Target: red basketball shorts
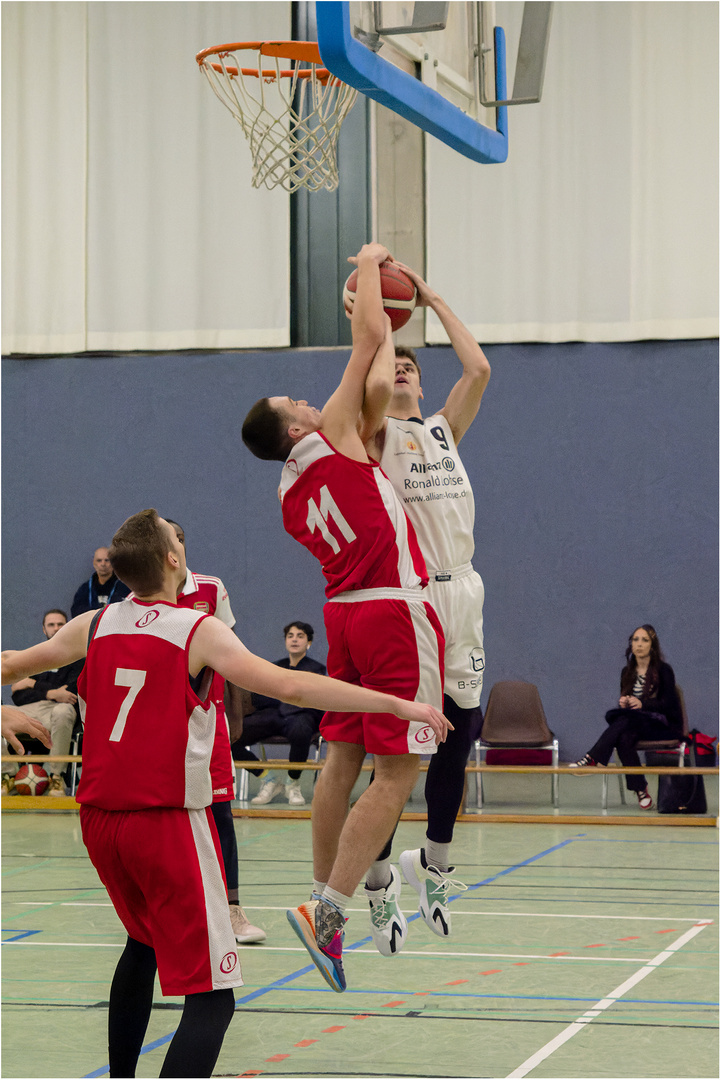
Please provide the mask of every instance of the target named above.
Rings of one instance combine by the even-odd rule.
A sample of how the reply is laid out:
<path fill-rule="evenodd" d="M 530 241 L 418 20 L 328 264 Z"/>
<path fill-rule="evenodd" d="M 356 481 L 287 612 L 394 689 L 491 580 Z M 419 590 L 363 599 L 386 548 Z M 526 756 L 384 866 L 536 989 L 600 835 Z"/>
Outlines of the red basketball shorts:
<path fill-rule="evenodd" d="M 230 922 L 222 859 L 216 830 L 210 809 L 152 808 L 133 811 L 110 811 L 83 804 L 79 812 L 83 838 L 91 859 L 129 936 L 154 949 L 163 996 L 181 996 L 244 985 L 235 940 Z"/>
<path fill-rule="evenodd" d="M 444 640 L 441 626 L 431 605 L 420 599 L 394 599 L 382 598 L 348 602 L 328 601 L 323 609 L 329 646 L 327 668 L 330 676 L 410 700 L 428 703 L 442 710 Z M 369 753 L 384 755 L 431 754 L 436 753 L 435 735 L 427 725 L 405 721 L 391 714 L 326 712 L 319 729 L 326 740 L 363 745 Z"/>

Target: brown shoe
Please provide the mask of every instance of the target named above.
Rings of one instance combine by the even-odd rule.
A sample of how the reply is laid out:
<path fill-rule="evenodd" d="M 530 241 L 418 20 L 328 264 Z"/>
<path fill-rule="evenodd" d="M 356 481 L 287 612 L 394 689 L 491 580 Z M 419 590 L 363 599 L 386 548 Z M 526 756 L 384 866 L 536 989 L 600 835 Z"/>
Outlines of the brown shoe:
<path fill-rule="evenodd" d="M 63 778 L 58 774 L 57 774 L 50 777 L 50 781 L 47 789 L 45 793 L 50 796 L 66 796 L 66 787 Z"/>
<path fill-rule="evenodd" d="M 2 796 L 17 795 L 14 784 L 14 777 L 9 774 L 2 774 L 1 792 Z"/>
<path fill-rule="evenodd" d="M 264 930 L 251 924 L 240 905 L 230 904 L 229 908 L 231 924 L 235 938 L 238 943 L 258 943 L 266 940 L 266 934 Z"/>

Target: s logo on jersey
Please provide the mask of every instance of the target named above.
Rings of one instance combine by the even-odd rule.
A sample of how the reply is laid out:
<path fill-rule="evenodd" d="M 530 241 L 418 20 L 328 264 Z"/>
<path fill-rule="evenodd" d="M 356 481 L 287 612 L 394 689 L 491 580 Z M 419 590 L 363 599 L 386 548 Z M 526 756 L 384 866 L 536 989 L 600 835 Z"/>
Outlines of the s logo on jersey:
<path fill-rule="evenodd" d="M 434 741 L 435 735 L 432 728 L 428 725 L 426 725 L 416 732 L 413 737 L 415 742 L 420 746 L 426 745 Z"/>
<path fill-rule="evenodd" d="M 238 964 L 237 952 L 228 952 L 222 959 L 220 963 L 220 969 L 223 974 L 231 974 Z"/>
<path fill-rule="evenodd" d="M 154 609 L 147 612 L 134 624 L 139 628 L 144 628 L 159 617 L 159 611 Z"/>

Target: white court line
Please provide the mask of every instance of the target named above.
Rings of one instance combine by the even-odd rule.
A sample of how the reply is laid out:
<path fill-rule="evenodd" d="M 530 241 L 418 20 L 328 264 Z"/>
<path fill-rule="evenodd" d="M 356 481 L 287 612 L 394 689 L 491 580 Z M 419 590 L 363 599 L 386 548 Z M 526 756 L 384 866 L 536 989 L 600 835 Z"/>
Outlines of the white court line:
<path fill-rule="evenodd" d="M 551 1040 L 512 1072 L 508 1074 L 507 1079 L 525 1076 L 580 1031 L 588 1024 L 630 990 L 710 924 L 713 920 L 702 920 L 683 934 L 664 950 L 646 964 L 629 978 Z"/>
<path fill-rule="evenodd" d="M 661 917 L 620 915 L 565 914 L 530 912 L 476 911 L 454 910 L 453 915 L 491 916 L 551 919 L 571 919 L 629 921 L 689 922 L 695 925 L 700 921 L 696 918 L 665 916 Z M 110 902 L 66 902 L 4 901 L 3 906 L 22 906 L 37 907 L 44 906 L 113 907 Z M 243 904 L 243 910 L 248 911 L 288 911 L 288 906 L 251 906 Z M 347 908 L 350 913 L 367 913 L 367 908 Z M 412 909 L 403 909 L 403 914 L 410 915 L 417 913 L 417 908 Z"/>

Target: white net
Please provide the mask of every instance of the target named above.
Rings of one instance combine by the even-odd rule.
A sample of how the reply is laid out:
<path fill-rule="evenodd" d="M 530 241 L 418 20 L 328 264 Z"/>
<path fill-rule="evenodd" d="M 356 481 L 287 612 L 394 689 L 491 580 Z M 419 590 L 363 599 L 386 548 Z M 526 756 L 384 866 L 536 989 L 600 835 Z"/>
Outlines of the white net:
<path fill-rule="evenodd" d="M 198 61 L 215 94 L 240 124 L 249 143 L 253 161 L 252 186 L 282 187 L 290 193 L 302 187 L 312 191 L 337 188 L 339 180 L 337 164 L 337 141 L 342 123 L 355 101 L 358 92 L 312 62 L 303 67 L 297 63 L 291 68 L 288 60 L 263 54 L 257 50 L 257 68 L 242 68 L 233 51 L 219 51 Z"/>

